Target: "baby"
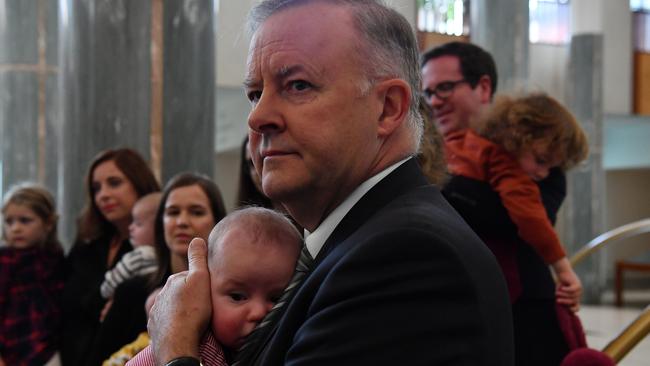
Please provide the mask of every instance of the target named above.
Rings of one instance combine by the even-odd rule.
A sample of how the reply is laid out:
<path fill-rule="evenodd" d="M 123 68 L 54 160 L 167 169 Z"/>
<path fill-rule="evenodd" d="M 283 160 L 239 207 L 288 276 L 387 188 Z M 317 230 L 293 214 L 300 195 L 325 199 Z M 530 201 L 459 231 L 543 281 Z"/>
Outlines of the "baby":
<path fill-rule="evenodd" d="M 218 223 L 211 232 L 208 242 L 208 265 L 211 281 L 211 290 L 212 314 L 211 327 L 204 337 L 199 350 L 203 365 L 208 366 L 227 366 L 225 354 L 231 355 L 242 346 L 247 337 L 270 310 L 281 295 L 292 277 L 301 247 L 302 239 L 298 231 L 288 218 L 275 211 L 259 207 L 250 207 L 233 212 Z M 155 362 L 149 346 L 127 364 L 131 366 L 153 366 Z"/>
<path fill-rule="evenodd" d="M 127 280 L 139 276 L 149 275 L 157 270 L 157 262 L 154 246 L 154 221 L 161 197 L 161 192 L 154 192 L 140 198 L 134 205 L 132 211 L 132 222 L 129 226 L 129 239 L 134 248 L 133 250 L 125 254 L 115 267 L 105 273 L 105 278 L 100 287 L 101 296 L 108 300 L 100 315 L 100 321 L 102 321 L 108 312 L 112 304 L 112 298 L 117 287 Z"/>

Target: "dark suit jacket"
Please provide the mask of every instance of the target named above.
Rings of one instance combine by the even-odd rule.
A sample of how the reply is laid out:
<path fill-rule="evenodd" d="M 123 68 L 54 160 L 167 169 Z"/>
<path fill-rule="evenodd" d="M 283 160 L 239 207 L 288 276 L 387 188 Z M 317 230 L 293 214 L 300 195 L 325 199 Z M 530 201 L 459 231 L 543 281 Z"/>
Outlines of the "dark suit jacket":
<path fill-rule="evenodd" d="M 504 279 L 492 254 L 442 197 L 436 188 L 427 184 L 413 159 L 398 168 L 369 191 L 344 218 L 327 241 L 316 259 L 316 267 L 296 292 L 271 338 L 267 340 L 257 364 L 274 365 L 479 365 L 507 366 L 513 364 L 513 344 L 510 308 Z"/>

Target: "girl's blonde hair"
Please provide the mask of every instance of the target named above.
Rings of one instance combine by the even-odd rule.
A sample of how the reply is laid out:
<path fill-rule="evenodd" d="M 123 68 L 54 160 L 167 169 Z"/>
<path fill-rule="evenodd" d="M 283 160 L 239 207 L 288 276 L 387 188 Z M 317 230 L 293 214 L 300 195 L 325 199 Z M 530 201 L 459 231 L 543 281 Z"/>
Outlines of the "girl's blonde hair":
<path fill-rule="evenodd" d="M 9 204 L 25 206 L 29 208 L 47 224 L 51 226 L 45 240 L 39 247 L 49 251 L 63 251 L 57 235 L 57 226 L 58 216 L 56 212 L 56 207 L 52 196 L 47 189 L 32 183 L 23 183 L 12 187 L 6 193 L 3 201 L 2 210 L 3 216 Z M 5 237 L 4 229 L 2 233 Z"/>
<path fill-rule="evenodd" d="M 572 114 L 555 99 L 543 93 L 534 93 L 519 98 L 503 97 L 498 97 L 492 109 L 475 129 L 482 136 L 501 146 L 512 155 L 518 157 L 534 144 L 543 144 L 548 152 L 557 152 L 561 161 L 560 166 L 563 170 L 567 170 L 575 166 L 588 156 L 588 142 L 584 132 Z"/>

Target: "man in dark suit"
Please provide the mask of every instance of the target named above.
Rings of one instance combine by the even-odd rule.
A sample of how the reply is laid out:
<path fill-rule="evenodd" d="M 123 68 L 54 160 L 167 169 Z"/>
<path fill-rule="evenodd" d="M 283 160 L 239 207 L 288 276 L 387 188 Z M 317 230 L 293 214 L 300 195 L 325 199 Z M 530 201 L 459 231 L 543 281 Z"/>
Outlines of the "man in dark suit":
<path fill-rule="evenodd" d="M 281 202 L 293 218 L 305 229 L 305 244 L 314 261 L 306 278 L 294 289 L 277 322 L 270 320 L 269 330 L 241 353 L 241 364 L 282 365 L 513 365 L 513 342 L 508 297 L 503 277 L 492 255 L 441 196 L 436 188 L 427 184 L 412 156 L 417 153 L 422 127 L 415 96 L 420 85 L 417 46 L 409 24 L 400 14 L 372 0 L 334 1 L 269 0 L 256 5 L 249 16 L 252 33 L 245 87 L 253 108 L 248 118 L 251 155 L 265 192 L 274 201 Z M 209 283 L 203 242 L 194 241 L 190 247 L 190 272 L 171 277 L 156 301 L 149 325 L 155 357 L 160 365 L 198 365 L 198 343 L 210 316 Z"/>

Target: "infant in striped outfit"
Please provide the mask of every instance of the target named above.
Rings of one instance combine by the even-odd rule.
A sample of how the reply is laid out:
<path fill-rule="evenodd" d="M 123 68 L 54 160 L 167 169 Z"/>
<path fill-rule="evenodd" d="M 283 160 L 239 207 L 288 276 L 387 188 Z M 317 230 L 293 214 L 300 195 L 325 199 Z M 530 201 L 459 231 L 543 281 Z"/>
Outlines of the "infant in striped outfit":
<path fill-rule="evenodd" d="M 134 249 L 124 255 L 114 268 L 106 272 L 104 281 L 101 285 L 100 290 L 102 297 L 108 300 L 106 305 L 102 311 L 100 318 L 102 320 L 110 308 L 115 290 L 120 284 L 127 280 L 137 276 L 147 275 L 155 272 L 157 268 L 157 262 L 154 246 L 154 221 L 161 198 L 161 192 L 154 192 L 140 198 L 134 205 L 132 211 L 132 222 L 129 226 L 129 239 Z"/>

